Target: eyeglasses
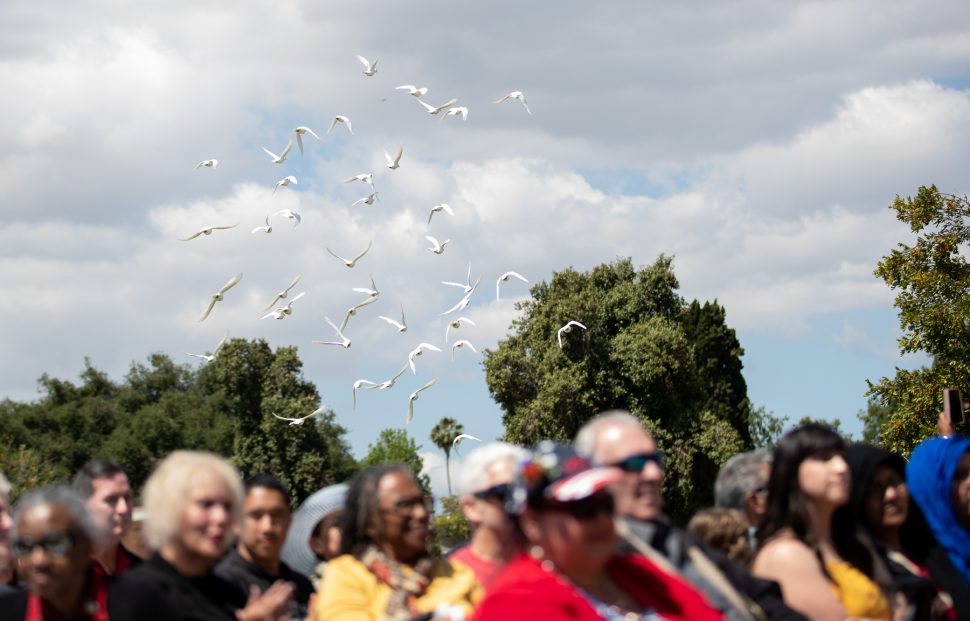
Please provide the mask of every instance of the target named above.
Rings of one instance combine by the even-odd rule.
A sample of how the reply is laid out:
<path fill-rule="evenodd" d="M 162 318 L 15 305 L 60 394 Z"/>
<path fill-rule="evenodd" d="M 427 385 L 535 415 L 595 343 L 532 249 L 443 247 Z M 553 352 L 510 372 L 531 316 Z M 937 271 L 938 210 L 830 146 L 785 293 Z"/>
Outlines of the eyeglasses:
<path fill-rule="evenodd" d="M 567 513 L 573 517 L 580 520 L 590 520 L 602 513 L 613 516 L 615 507 L 613 495 L 600 493 L 580 500 L 568 502 L 558 502 L 552 501 L 546 502 L 544 506 L 547 510 Z"/>
<path fill-rule="evenodd" d="M 76 543 L 76 536 L 72 533 L 61 533 L 57 534 L 48 535 L 36 541 L 28 538 L 18 538 L 11 543 L 11 551 L 15 557 L 24 557 L 31 553 L 35 548 L 39 547 L 47 553 L 56 556 L 65 556 L 71 551 Z"/>
<path fill-rule="evenodd" d="M 473 496 L 481 500 L 492 500 L 490 499 L 504 501 L 508 498 L 511 488 L 510 483 L 501 483 L 473 493 Z"/>
<path fill-rule="evenodd" d="M 648 462 L 654 462 L 661 470 L 665 469 L 665 462 L 663 453 L 659 450 L 652 453 L 644 453 L 630 456 L 622 460 L 610 465 L 619 468 L 626 472 L 635 473 L 641 472 Z"/>
<path fill-rule="evenodd" d="M 402 499 L 395 502 L 393 506 L 388 509 L 400 516 L 405 517 L 412 513 L 416 507 L 421 506 L 429 513 L 433 512 L 434 501 L 432 496 L 414 496 L 414 497 Z"/>

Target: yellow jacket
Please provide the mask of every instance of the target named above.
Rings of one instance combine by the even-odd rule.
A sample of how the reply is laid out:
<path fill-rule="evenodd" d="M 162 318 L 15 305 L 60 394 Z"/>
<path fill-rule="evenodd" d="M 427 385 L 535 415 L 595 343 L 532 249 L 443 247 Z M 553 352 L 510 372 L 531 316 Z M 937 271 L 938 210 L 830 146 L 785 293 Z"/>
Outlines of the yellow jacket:
<path fill-rule="evenodd" d="M 383 616 L 391 594 L 391 589 L 370 572 L 363 563 L 348 554 L 331 560 L 326 569 L 320 590 L 314 600 L 314 617 L 316 621 L 379 621 Z M 441 560 L 435 562 L 427 590 L 415 603 L 420 613 L 431 612 L 441 603 L 461 606 L 465 610 L 466 618 L 470 618 L 474 607 L 482 598 L 483 592 L 471 569 L 462 564 Z"/>

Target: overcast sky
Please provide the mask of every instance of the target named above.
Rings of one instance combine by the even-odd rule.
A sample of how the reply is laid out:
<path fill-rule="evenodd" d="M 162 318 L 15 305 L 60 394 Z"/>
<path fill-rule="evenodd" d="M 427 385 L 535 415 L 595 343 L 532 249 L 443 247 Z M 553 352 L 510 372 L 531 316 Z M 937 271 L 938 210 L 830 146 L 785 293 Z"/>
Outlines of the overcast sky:
<path fill-rule="evenodd" d="M 500 410 L 488 396 L 479 355 L 445 346 L 445 311 L 462 293 L 438 281 L 482 277 L 482 285 L 462 314 L 477 322 L 456 332 L 480 350 L 504 337 L 529 286 L 511 280 L 496 303 L 495 278 L 515 269 L 535 283 L 570 265 L 581 270 L 628 255 L 639 266 L 671 253 L 685 298 L 718 299 L 741 340 L 750 398 L 780 415 L 840 418 L 853 431 L 867 381 L 924 361 L 898 358 L 892 292 L 871 274 L 880 256 L 911 236 L 886 206 L 930 182 L 947 192 L 966 193 L 970 132 L 970 4 L 839 0 L 830 2 L 284 2 L 13 2 L 0 3 L 0 326 L 0 397 L 33 400 L 41 373 L 75 380 L 85 357 L 117 379 L 155 350 L 195 365 L 185 353 L 210 351 L 224 334 L 298 346 L 306 374 L 339 417 L 358 456 L 385 426 L 403 426 L 410 392 L 434 376 L 440 380 L 420 397 L 410 431 L 427 449 L 429 429 L 445 414 L 458 418 L 468 432 L 489 440 L 501 432 Z M 311 345 L 332 336 L 322 317 L 339 321 L 373 276 L 382 297 L 350 321 L 350 349 Z M 359 395 L 357 411 L 350 410 L 354 379 L 387 380 L 421 340 L 439 345 L 444 352 L 424 355 L 393 389 Z M 261 309 L 299 272 L 304 295 L 284 321 L 259 320 Z M 432 117 L 397 85 L 428 86 L 427 102 L 436 105 L 457 96 L 469 119 Z M 321 134 L 276 166 L 262 150 L 281 151 L 298 124 Z M 197 321 L 212 294 L 240 270 L 244 277 L 204 322 Z M 380 201 L 352 207 L 369 189 L 342 179 L 372 171 Z M 301 213 L 302 225 L 277 217 L 271 235 L 249 232 L 284 207 Z M 351 270 L 325 252 L 354 255 L 372 241 L 373 249 Z M 183 243 L 178 239 L 204 227 L 238 223 L 238 227 Z M 410 329 L 402 335 L 376 316 L 398 316 L 403 304 Z M 513 89 L 525 92 L 532 116 L 518 102 L 492 103 Z M 387 170 L 382 152 L 405 147 L 399 170 Z M 426 234 L 451 241 L 440 257 L 427 250 Z M 337 113 L 351 118 L 354 132 L 326 128 Z M 376 76 L 366 77 L 356 55 L 379 59 Z M 431 205 L 445 202 L 455 210 L 426 222 Z M 288 174 L 299 181 L 272 194 L 275 182 Z M 220 160 L 216 169 L 194 167 L 208 157 Z"/>

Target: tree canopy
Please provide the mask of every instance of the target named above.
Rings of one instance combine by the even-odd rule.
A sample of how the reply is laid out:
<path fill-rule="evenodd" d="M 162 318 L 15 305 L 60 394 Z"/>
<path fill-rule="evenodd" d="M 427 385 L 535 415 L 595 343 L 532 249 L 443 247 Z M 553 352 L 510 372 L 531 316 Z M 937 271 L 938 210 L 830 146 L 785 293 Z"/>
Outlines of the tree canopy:
<path fill-rule="evenodd" d="M 345 430 L 334 422 L 334 412 L 328 411 L 303 425 L 291 426 L 271 414 L 291 417 L 303 416 L 319 407 L 319 394 L 301 375 L 302 364 L 292 346 L 271 350 L 266 341 L 234 339 L 225 343 L 216 359 L 196 370 L 173 362 L 168 356 L 158 353 L 150 355 L 146 363 L 133 362 L 123 381 L 117 384 L 87 361 L 78 384 L 45 376 L 39 380 L 43 395 L 34 403 L 19 403 L 7 400 L 0 403 L 0 439 L 16 450 L 2 452 L 0 467 L 19 490 L 69 478 L 92 457 L 108 457 L 118 460 L 128 473 L 134 488 L 139 489 L 159 460 L 175 449 L 209 450 L 231 459 L 245 477 L 258 472 L 272 472 L 289 487 L 296 503 L 324 485 L 345 480 L 357 468 L 344 438 Z"/>
<path fill-rule="evenodd" d="M 426 493 L 431 494 L 431 485 L 429 475 L 422 473 L 423 461 L 419 454 L 422 446 L 417 444 L 413 438 L 409 436 L 405 429 L 383 429 L 374 444 L 368 444 L 368 453 L 360 463 L 361 468 L 379 464 L 403 464 L 411 469 L 416 479 Z"/>
<path fill-rule="evenodd" d="M 597 266 L 585 274 L 570 268 L 553 274 L 551 281 L 538 283 L 531 288 L 532 299 L 517 304 L 521 314 L 512 324 L 512 333 L 493 350 L 485 351 L 486 382 L 493 397 L 503 409 L 506 440 L 528 446 L 546 437 L 569 443 L 583 424 L 598 412 L 616 408 L 628 409 L 650 429 L 669 458 L 665 492 L 669 513 L 682 520 L 695 509 L 712 501 L 712 484 L 720 465 L 730 456 L 753 445 L 749 429 L 752 414 L 742 373 L 742 349 L 733 330 L 726 325 L 724 308 L 714 302 L 686 302 L 678 293 L 679 284 L 673 272 L 671 258 L 661 255 L 652 265 L 636 270 L 629 258 Z M 568 321 L 579 321 L 588 329 L 574 328 L 563 334 L 560 348 L 556 334 Z"/>
<path fill-rule="evenodd" d="M 881 259 L 874 273 L 896 292 L 894 305 L 899 311 L 899 322 L 903 333 L 898 342 L 900 353 L 924 352 L 933 358 L 932 366 L 911 371 L 897 368 L 894 378 L 883 377 L 876 383 L 869 382 L 869 394 L 893 411 L 883 415 L 886 421 L 881 431 L 882 442 L 887 448 L 906 454 L 918 443 L 934 433 L 938 414 L 942 409 L 942 390 L 951 387 L 970 389 L 970 265 L 965 256 L 970 238 L 970 205 L 967 198 L 942 193 L 934 186 L 922 186 L 914 197 L 896 197 L 891 206 L 899 220 L 907 224 L 917 237 L 913 246 L 902 242 Z"/>

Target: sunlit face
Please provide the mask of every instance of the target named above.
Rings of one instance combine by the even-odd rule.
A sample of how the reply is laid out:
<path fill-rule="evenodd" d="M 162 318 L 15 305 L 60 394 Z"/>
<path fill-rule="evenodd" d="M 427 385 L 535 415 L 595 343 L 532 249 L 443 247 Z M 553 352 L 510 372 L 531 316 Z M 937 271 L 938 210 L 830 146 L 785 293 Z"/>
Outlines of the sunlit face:
<path fill-rule="evenodd" d="M 192 487 L 188 493 L 187 501 L 182 513 L 174 544 L 190 555 L 214 563 L 222 557 L 230 545 L 233 525 L 233 495 L 222 485 L 215 482 Z"/>
<path fill-rule="evenodd" d="M 866 522 L 873 531 L 880 535 L 888 531 L 899 529 L 904 523 L 907 517 L 909 509 L 909 495 L 908 488 L 903 478 L 891 467 L 887 465 L 882 465 L 877 467 L 871 478 L 864 500 L 863 511 Z"/>
<path fill-rule="evenodd" d="M 284 496 L 279 491 L 262 487 L 252 487 L 244 498 L 243 521 L 240 533 L 240 542 L 254 560 L 277 561 L 291 521 L 291 512 Z"/>
<path fill-rule="evenodd" d="M 850 478 L 848 466 L 841 451 L 822 451 L 809 456 L 799 464 L 798 473 L 798 483 L 801 490 L 810 502 L 837 507 L 847 504 L 849 498 Z"/>
<path fill-rule="evenodd" d="M 634 472 L 624 470 L 624 477 L 619 481 L 610 485 L 609 489 L 615 498 L 617 515 L 647 521 L 658 519 L 661 514 L 663 502 L 661 492 L 664 476 L 664 469 L 655 461 L 647 461 L 641 470 Z M 597 433 L 593 462 L 603 465 L 616 465 L 633 456 L 645 454 L 655 454 L 657 450 L 656 442 L 639 426 L 625 423 L 608 422 L 600 424 Z"/>
<path fill-rule="evenodd" d="M 511 458 L 495 460 L 487 466 L 484 473 L 485 477 L 482 488 L 467 496 L 463 500 L 462 508 L 468 520 L 477 528 L 485 528 L 491 530 L 501 537 L 512 535 L 512 523 L 505 512 L 506 495 L 502 494 L 503 486 L 507 486 L 513 481 L 515 474 L 515 460 Z"/>
<path fill-rule="evenodd" d="M 93 492 L 86 503 L 89 512 L 99 530 L 109 537 L 111 541 L 117 542 L 130 526 L 133 511 L 132 494 L 127 475 L 119 473 L 113 476 L 94 479 L 92 483 Z"/>
<path fill-rule="evenodd" d="M 539 511 L 528 509 L 522 518 L 523 529 L 530 543 L 541 547 L 545 558 L 552 562 L 560 572 L 568 576 L 593 567 L 603 567 L 613 553 L 615 542 L 613 514 L 608 508 L 609 493 L 604 490 L 597 493 L 591 498 L 581 502 L 597 502 L 601 508 L 591 515 L 576 516 L 570 512 L 568 504 L 559 509 L 552 510 L 544 508 Z"/>
<path fill-rule="evenodd" d="M 92 549 L 91 544 L 65 506 L 41 504 L 29 508 L 21 513 L 17 523 L 17 538 L 12 543 L 12 549 L 19 558 L 20 570 L 29 590 L 44 599 L 48 599 L 65 589 L 72 589 L 85 580 L 87 567 Z"/>
<path fill-rule="evenodd" d="M 951 488 L 952 490 L 951 496 L 955 511 L 958 519 L 965 529 L 970 530 L 970 450 L 963 455 L 956 468 Z"/>
<path fill-rule="evenodd" d="M 423 491 L 409 474 L 399 471 L 394 471 L 384 475 L 378 483 L 377 492 L 380 515 L 372 523 L 372 537 L 393 559 L 407 563 L 413 562 L 426 553 L 430 529 L 430 513 Z"/>

